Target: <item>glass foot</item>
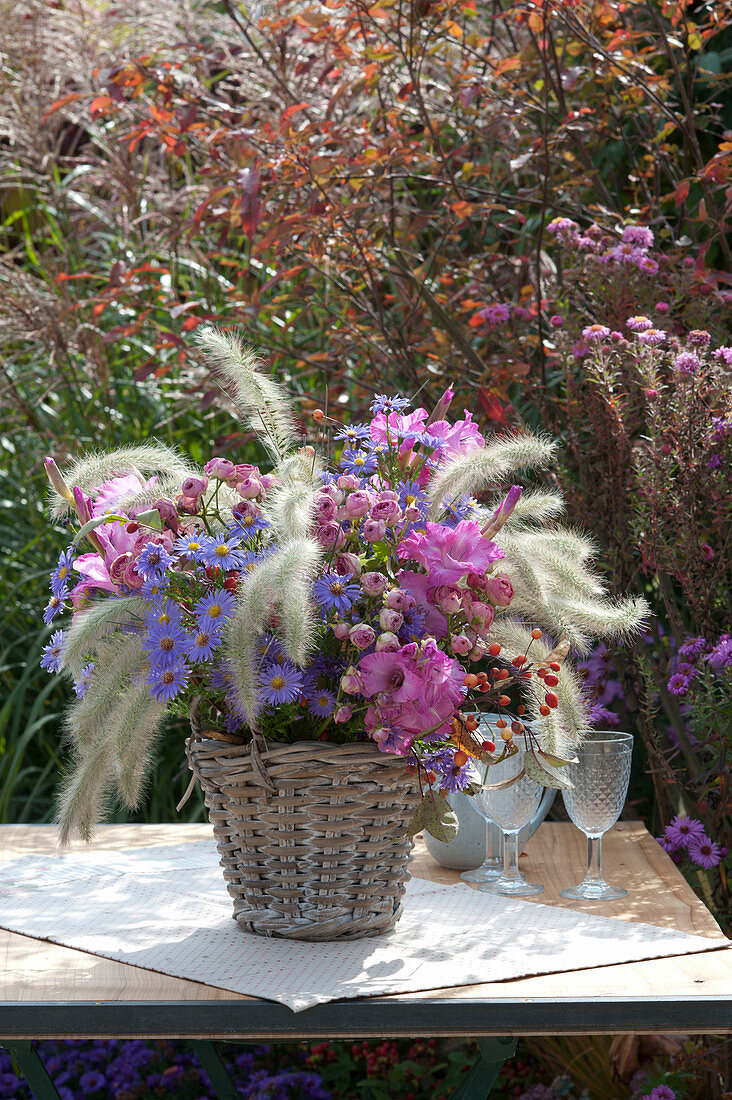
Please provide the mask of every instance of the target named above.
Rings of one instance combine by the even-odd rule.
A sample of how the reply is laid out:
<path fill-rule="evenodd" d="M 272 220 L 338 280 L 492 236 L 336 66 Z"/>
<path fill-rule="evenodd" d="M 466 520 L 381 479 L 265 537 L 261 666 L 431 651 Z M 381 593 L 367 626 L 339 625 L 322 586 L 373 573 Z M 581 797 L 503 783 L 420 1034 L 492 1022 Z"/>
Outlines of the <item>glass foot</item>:
<path fill-rule="evenodd" d="M 459 877 L 468 883 L 479 884 L 491 881 L 499 877 L 502 871 L 502 867 L 498 862 L 495 866 L 489 863 L 485 863 L 478 868 L 462 872 Z"/>
<path fill-rule="evenodd" d="M 613 900 L 627 896 L 628 891 L 622 888 L 614 887 L 605 882 L 581 883 L 577 886 L 561 890 L 561 896 L 576 900 Z"/>
<path fill-rule="evenodd" d="M 496 894 L 503 896 L 516 896 L 536 894 L 540 893 L 544 891 L 544 886 L 540 884 L 530 883 L 525 878 L 502 880 L 500 877 L 477 887 L 479 890 Z"/>

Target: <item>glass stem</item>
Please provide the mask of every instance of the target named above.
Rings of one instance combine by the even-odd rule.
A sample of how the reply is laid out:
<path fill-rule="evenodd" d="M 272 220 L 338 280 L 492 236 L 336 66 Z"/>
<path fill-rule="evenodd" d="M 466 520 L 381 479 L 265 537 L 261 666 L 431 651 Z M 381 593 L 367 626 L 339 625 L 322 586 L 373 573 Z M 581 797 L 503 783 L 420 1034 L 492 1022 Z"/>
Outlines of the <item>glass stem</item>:
<path fill-rule="evenodd" d="M 504 832 L 504 860 L 503 879 L 519 880 L 521 877 L 518 866 L 518 832 L 510 833 Z"/>
<path fill-rule="evenodd" d="M 585 878 L 585 883 L 600 884 L 604 882 L 602 874 L 602 835 L 594 837 L 590 836 L 587 837 L 587 872 Z"/>

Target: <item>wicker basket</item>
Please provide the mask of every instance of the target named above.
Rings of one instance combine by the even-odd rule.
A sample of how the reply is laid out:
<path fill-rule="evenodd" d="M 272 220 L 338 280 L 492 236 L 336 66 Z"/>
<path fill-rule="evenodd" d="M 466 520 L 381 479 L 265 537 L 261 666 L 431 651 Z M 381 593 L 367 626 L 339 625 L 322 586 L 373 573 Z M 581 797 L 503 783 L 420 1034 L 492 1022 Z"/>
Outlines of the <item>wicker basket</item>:
<path fill-rule="evenodd" d="M 252 744 L 236 745 L 213 739 L 195 730 L 185 745 L 190 766 L 202 785 L 228 888 L 234 900 L 234 917 L 244 929 L 263 935 L 315 941 L 358 938 L 382 934 L 394 926 L 402 912 L 402 898 L 408 877 L 407 861 L 413 842 L 410 838 L 392 839 L 403 833 L 420 799 L 416 776 L 408 772 L 404 758 L 380 752 L 373 742 L 336 745 L 317 741 L 283 745 L 256 739 Z"/>

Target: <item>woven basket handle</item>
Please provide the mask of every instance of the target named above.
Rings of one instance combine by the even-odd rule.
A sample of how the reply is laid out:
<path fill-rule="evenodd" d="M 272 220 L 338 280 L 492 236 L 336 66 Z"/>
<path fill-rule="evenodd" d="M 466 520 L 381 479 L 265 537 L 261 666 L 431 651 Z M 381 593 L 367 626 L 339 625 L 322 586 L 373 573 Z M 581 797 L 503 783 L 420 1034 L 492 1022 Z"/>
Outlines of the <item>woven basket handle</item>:
<path fill-rule="evenodd" d="M 258 731 L 253 728 L 251 730 L 252 736 L 250 744 L 250 758 L 252 770 L 255 780 L 272 794 L 278 793 L 278 787 L 269 772 L 266 763 L 262 757 L 260 751 L 260 740 L 261 736 Z"/>

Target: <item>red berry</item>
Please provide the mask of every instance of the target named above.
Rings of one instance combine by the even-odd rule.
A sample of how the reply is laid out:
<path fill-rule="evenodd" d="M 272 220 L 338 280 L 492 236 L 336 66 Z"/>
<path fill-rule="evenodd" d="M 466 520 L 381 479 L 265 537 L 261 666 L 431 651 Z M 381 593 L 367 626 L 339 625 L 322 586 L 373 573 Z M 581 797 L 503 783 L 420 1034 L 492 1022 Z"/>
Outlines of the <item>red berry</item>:
<path fill-rule="evenodd" d="M 500 695 L 497 703 L 501 706 L 508 706 L 510 703 L 510 697 L 506 695 Z"/>
<path fill-rule="evenodd" d="M 519 704 L 516 709 L 519 715 L 523 715 L 525 712 L 525 707 L 523 704 Z"/>
<path fill-rule="evenodd" d="M 560 663 L 556 662 L 551 662 L 549 666 L 554 672 L 559 672 L 561 668 L 561 667 Z"/>
<path fill-rule="evenodd" d="M 503 681 L 508 679 L 510 674 L 507 669 L 501 669 L 497 677 L 498 681 Z"/>
<path fill-rule="evenodd" d="M 483 750 L 489 753 L 493 753 L 495 750 L 495 742 L 488 740 L 482 742 L 482 746 Z"/>
<path fill-rule="evenodd" d="M 557 676 L 549 672 L 544 678 L 544 682 L 547 686 L 552 687 L 556 686 L 559 681 Z"/>
<path fill-rule="evenodd" d="M 524 729 L 523 723 L 519 721 L 515 721 L 511 723 L 511 728 L 514 734 L 518 734 L 522 733 Z"/>
<path fill-rule="evenodd" d="M 550 709 L 546 704 L 542 704 L 539 709 L 541 715 L 546 716 L 550 714 Z"/>
<path fill-rule="evenodd" d="M 521 667 L 525 663 L 526 659 L 525 655 L 517 655 L 512 661 L 513 666 L 517 668 Z"/>
<path fill-rule="evenodd" d="M 552 692 L 548 692 L 545 696 L 545 702 L 548 707 L 552 708 L 556 708 L 558 705 L 558 699 L 557 695 Z"/>
<path fill-rule="evenodd" d="M 488 653 L 492 656 L 498 656 L 501 651 L 501 646 L 497 643 L 492 643 L 488 648 Z"/>
<path fill-rule="evenodd" d="M 546 668 L 540 667 L 537 670 L 537 676 L 542 679 L 546 676 L 547 672 Z"/>
<path fill-rule="evenodd" d="M 139 530 L 139 524 L 134 521 L 130 521 L 126 526 L 126 531 L 129 533 L 134 533 Z"/>
<path fill-rule="evenodd" d="M 458 750 L 454 755 L 454 762 L 457 767 L 462 767 L 467 763 L 469 758 L 467 753 L 462 750 Z"/>

